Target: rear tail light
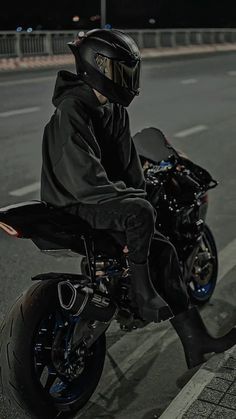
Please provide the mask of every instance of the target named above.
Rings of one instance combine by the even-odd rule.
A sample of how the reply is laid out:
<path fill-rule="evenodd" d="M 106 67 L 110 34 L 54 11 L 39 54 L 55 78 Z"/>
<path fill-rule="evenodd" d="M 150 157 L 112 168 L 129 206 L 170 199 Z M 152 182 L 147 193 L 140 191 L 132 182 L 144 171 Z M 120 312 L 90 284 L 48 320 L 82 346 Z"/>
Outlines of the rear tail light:
<path fill-rule="evenodd" d="M 21 237 L 21 235 L 20 231 L 15 230 L 14 228 L 4 223 L 0 222 L 0 228 L 5 231 L 8 235 L 16 237 Z"/>

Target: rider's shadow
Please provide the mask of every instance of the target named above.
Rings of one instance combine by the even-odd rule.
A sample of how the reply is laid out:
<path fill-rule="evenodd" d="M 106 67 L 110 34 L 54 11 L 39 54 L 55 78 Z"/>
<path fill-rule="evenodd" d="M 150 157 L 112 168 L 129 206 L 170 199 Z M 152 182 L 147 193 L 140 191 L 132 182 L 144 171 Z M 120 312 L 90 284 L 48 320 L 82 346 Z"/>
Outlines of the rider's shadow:
<path fill-rule="evenodd" d="M 98 388 L 97 396 L 100 400 L 94 403 L 90 402 L 89 407 L 82 415 L 83 419 L 118 419 L 127 419 L 128 416 L 134 419 L 149 419 L 158 418 L 163 408 L 162 393 L 163 390 L 168 399 L 169 391 L 169 379 L 172 380 L 172 385 L 176 386 L 172 376 L 171 367 L 168 373 L 168 378 L 165 382 L 164 387 L 162 387 L 163 382 L 162 378 L 166 371 L 166 366 L 173 356 L 173 352 L 177 351 L 179 359 L 178 364 L 177 373 L 185 367 L 184 360 L 184 355 L 180 353 L 180 344 L 177 337 L 172 333 L 170 328 L 170 332 L 161 337 L 158 344 L 152 346 L 140 359 L 140 366 L 138 359 L 135 366 L 124 373 L 122 369 L 110 353 L 108 357 L 110 368 L 115 376 L 115 382 L 111 383 L 111 387 L 101 393 Z M 145 402 L 139 402 L 141 397 L 145 396 L 146 392 L 151 396 Z M 158 367 L 154 364 L 158 361 Z"/>
<path fill-rule="evenodd" d="M 92 410 L 96 410 L 96 419 L 102 418 L 105 419 L 112 419 L 121 418 L 121 411 L 131 404 L 139 395 L 136 388 L 142 378 L 144 378 L 152 367 L 155 361 L 155 356 L 150 361 L 150 359 L 146 362 L 142 361 L 142 365 L 135 371 L 135 375 L 127 379 L 127 372 L 123 373 L 119 366 L 113 357 L 108 353 L 107 355 L 110 362 L 112 368 L 115 373 L 117 381 L 116 380 L 115 388 L 109 390 L 109 395 L 98 393 L 103 405 L 96 403 L 91 403 L 90 406 Z M 88 411 L 88 417 L 85 413 L 84 419 L 91 419 Z"/>

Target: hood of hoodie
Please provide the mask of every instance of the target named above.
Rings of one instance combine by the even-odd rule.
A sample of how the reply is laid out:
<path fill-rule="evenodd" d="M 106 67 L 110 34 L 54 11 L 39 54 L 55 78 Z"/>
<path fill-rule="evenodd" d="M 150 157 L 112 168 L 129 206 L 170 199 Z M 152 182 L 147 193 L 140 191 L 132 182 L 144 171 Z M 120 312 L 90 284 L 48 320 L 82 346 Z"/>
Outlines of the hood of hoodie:
<path fill-rule="evenodd" d="M 93 109 L 102 106 L 92 88 L 79 79 L 77 75 L 72 73 L 68 71 L 63 70 L 58 72 L 53 94 L 52 101 L 53 105 L 56 107 L 67 97 L 76 97 L 87 107 Z"/>

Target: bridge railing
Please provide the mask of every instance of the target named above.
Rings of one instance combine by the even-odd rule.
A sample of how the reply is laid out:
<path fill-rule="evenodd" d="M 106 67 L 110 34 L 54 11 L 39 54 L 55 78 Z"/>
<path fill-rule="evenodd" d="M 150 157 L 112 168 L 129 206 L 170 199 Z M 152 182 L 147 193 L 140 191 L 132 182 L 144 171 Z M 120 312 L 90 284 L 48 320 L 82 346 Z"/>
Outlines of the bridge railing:
<path fill-rule="evenodd" d="M 236 44 L 236 29 L 213 28 L 207 29 L 189 28 L 191 29 L 179 29 L 151 30 L 147 29 L 143 30 L 124 30 L 133 37 L 141 49 L 150 48 L 160 49 L 165 48 L 189 47 L 198 45 L 227 44 Z M 67 30 L 65 31 L 34 31 L 30 33 L 26 32 L 4 31 L 0 31 L 0 58 L 55 55 L 70 53 L 67 43 L 76 38 L 78 32 L 73 30 Z"/>

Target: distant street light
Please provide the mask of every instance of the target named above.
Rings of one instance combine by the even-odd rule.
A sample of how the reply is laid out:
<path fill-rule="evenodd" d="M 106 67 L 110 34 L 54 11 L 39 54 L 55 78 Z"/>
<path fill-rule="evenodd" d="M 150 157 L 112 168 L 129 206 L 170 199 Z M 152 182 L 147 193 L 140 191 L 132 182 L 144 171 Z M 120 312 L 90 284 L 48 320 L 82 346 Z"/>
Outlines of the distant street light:
<path fill-rule="evenodd" d="M 104 28 L 106 24 L 106 0 L 101 0 L 101 28 Z"/>
<path fill-rule="evenodd" d="M 149 21 L 150 24 L 155 24 L 156 23 L 156 19 L 152 18 L 150 18 Z"/>
<path fill-rule="evenodd" d="M 101 18 L 101 16 L 99 15 L 95 15 L 90 17 L 90 21 L 94 22 L 100 20 Z"/>
<path fill-rule="evenodd" d="M 73 21 L 74 22 L 79 22 L 80 18 L 77 14 L 75 17 L 74 15 L 72 19 Z"/>

